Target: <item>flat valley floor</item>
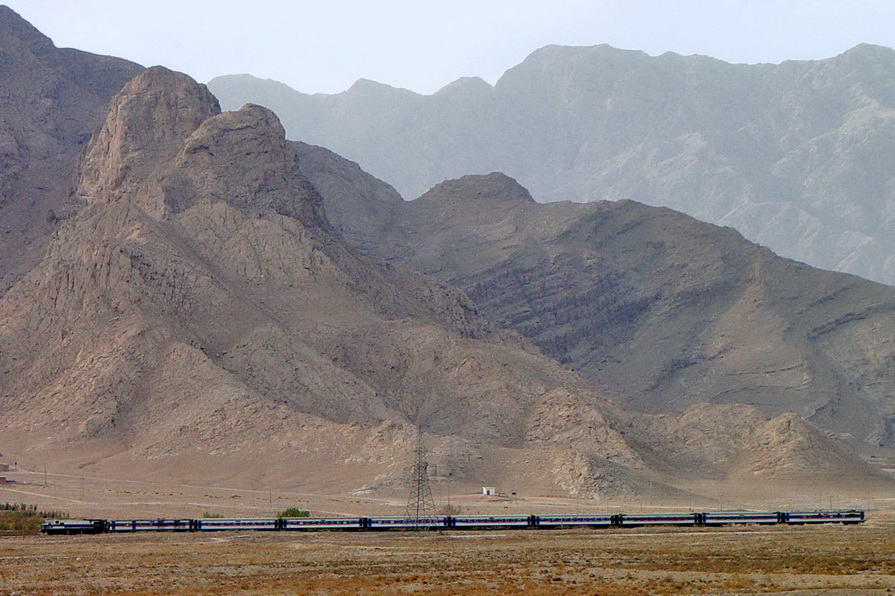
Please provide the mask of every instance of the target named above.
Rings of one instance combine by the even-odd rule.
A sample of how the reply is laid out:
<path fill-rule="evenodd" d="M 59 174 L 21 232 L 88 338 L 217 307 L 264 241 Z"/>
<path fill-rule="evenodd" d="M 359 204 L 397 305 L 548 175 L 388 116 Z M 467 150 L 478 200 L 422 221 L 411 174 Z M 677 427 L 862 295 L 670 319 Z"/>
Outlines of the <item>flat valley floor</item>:
<path fill-rule="evenodd" d="M 664 528 L 366 533 L 334 532 L 242 532 L 76 536 L 67 537 L 9 536 L 0 538 L 0 594 L 408 594 L 593 594 L 608 595 L 785 593 L 790 594 L 895 594 L 895 517 L 872 517 L 862 526 L 707 528 Z"/>
<path fill-rule="evenodd" d="M 887 491 L 867 492 L 856 486 L 851 497 L 826 488 L 790 492 L 790 496 L 770 494 L 767 486 L 756 484 L 753 498 L 731 496 L 731 484 L 720 482 L 715 486 L 698 486 L 698 493 L 718 495 L 712 501 L 646 502 L 610 502 L 563 498 L 520 487 L 519 498 L 485 498 L 479 486 L 436 486 L 437 505 L 449 504 L 465 514 L 503 514 L 730 510 L 745 508 L 763 510 L 857 507 L 868 510 L 868 521 L 861 525 L 694 528 L 645 528 L 415 532 L 227 532 L 80 536 L 0 535 L 0 594 L 488 594 L 579 594 L 598 595 L 709 594 L 895 594 L 895 499 Z M 201 517 L 206 513 L 238 517 L 271 517 L 289 506 L 309 510 L 312 515 L 402 515 L 407 501 L 405 492 L 363 494 L 315 477 L 316 486 L 287 489 L 265 479 L 235 477 L 224 486 L 145 479 L 130 480 L 108 475 L 48 472 L 35 465 L 4 473 L 11 481 L 0 485 L 0 502 L 22 502 L 80 517 L 120 518 Z"/>

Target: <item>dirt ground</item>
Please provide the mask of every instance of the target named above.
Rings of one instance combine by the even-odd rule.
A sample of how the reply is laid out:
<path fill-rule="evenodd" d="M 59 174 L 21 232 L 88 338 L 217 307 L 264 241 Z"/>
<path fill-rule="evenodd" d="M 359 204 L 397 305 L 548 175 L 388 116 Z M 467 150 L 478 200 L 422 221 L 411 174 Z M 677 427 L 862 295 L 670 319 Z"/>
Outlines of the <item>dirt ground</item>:
<path fill-rule="evenodd" d="M 288 507 L 306 510 L 316 516 L 404 515 L 408 496 L 407 488 L 367 493 L 351 490 L 342 483 L 308 482 L 274 484 L 263 478 L 239 478 L 214 484 L 177 481 L 147 477 L 136 479 L 139 475 L 130 470 L 117 474 L 113 472 L 48 472 L 20 468 L 3 474 L 12 482 L 0 483 L 0 502 L 35 504 L 42 510 L 68 513 L 72 517 L 120 519 L 171 517 L 196 518 L 208 513 L 230 517 L 273 517 Z M 459 484 L 433 486 L 435 505 L 440 508 L 450 505 L 465 514 L 624 513 L 660 511 L 783 510 L 854 508 L 895 513 L 895 497 L 889 487 L 789 487 L 782 492 L 765 483 L 739 484 L 735 492 L 730 482 L 719 481 L 714 484 L 704 482 L 681 493 L 681 498 L 597 500 L 574 498 L 556 494 L 557 490 L 519 490 L 517 495 L 503 498 L 483 497 L 481 485 Z"/>
<path fill-rule="evenodd" d="M 600 530 L 523 530 L 515 531 L 360 533 L 339 532 L 287 533 L 244 532 L 113 535 L 58 537 L 33 536 L 0 538 L 0 594 L 83 594 L 106 593 L 147 594 L 508 594 L 598 594 L 602 595 L 787 593 L 792 594 L 885 594 L 895 592 L 895 519 L 871 520 L 861 526 L 741 528 L 651 528 Z"/>

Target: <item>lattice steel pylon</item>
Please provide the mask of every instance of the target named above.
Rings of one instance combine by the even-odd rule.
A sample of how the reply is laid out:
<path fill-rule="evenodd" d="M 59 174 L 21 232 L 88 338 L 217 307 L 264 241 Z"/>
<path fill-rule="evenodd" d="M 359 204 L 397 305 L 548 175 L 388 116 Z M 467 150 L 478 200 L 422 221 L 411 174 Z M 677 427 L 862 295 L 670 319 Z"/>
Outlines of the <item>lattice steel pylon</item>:
<path fill-rule="evenodd" d="M 422 529 L 428 527 L 436 516 L 436 508 L 429 481 L 425 448 L 423 443 L 421 430 L 417 428 L 417 445 L 415 451 L 415 462 L 411 469 L 410 478 L 411 490 L 406 509 L 405 515 L 417 529 Z"/>

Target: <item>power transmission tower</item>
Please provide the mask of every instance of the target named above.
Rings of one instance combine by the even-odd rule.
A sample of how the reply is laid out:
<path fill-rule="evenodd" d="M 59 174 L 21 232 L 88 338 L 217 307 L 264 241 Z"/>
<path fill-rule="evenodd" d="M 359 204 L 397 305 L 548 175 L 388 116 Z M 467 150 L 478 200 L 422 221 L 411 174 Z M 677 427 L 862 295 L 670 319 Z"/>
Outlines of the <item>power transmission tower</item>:
<path fill-rule="evenodd" d="M 415 463 L 411 468 L 410 478 L 411 490 L 406 509 L 405 515 L 418 530 L 427 526 L 436 515 L 436 509 L 428 477 L 428 463 L 425 457 L 425 449 L 422 438 L 422 433 L 418 426 L 417 431 L 417 445 L 415 451 Z"/>

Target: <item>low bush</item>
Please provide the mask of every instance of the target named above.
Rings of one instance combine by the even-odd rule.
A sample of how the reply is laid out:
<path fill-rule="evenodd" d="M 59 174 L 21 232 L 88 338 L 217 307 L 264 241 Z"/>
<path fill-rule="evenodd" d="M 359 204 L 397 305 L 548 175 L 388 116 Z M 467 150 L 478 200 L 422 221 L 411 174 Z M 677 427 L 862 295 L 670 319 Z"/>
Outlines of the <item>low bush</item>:
<path fill-rule="evenodd" d="M 44 520 L 49 519 L 60 519 L 69 517 L 67 513 L 55 511 L 40 511 L 36 505 L 9 503 L 1 503 L 0 508 L 0 534 L 34 534 L 38 533 Z"/>

